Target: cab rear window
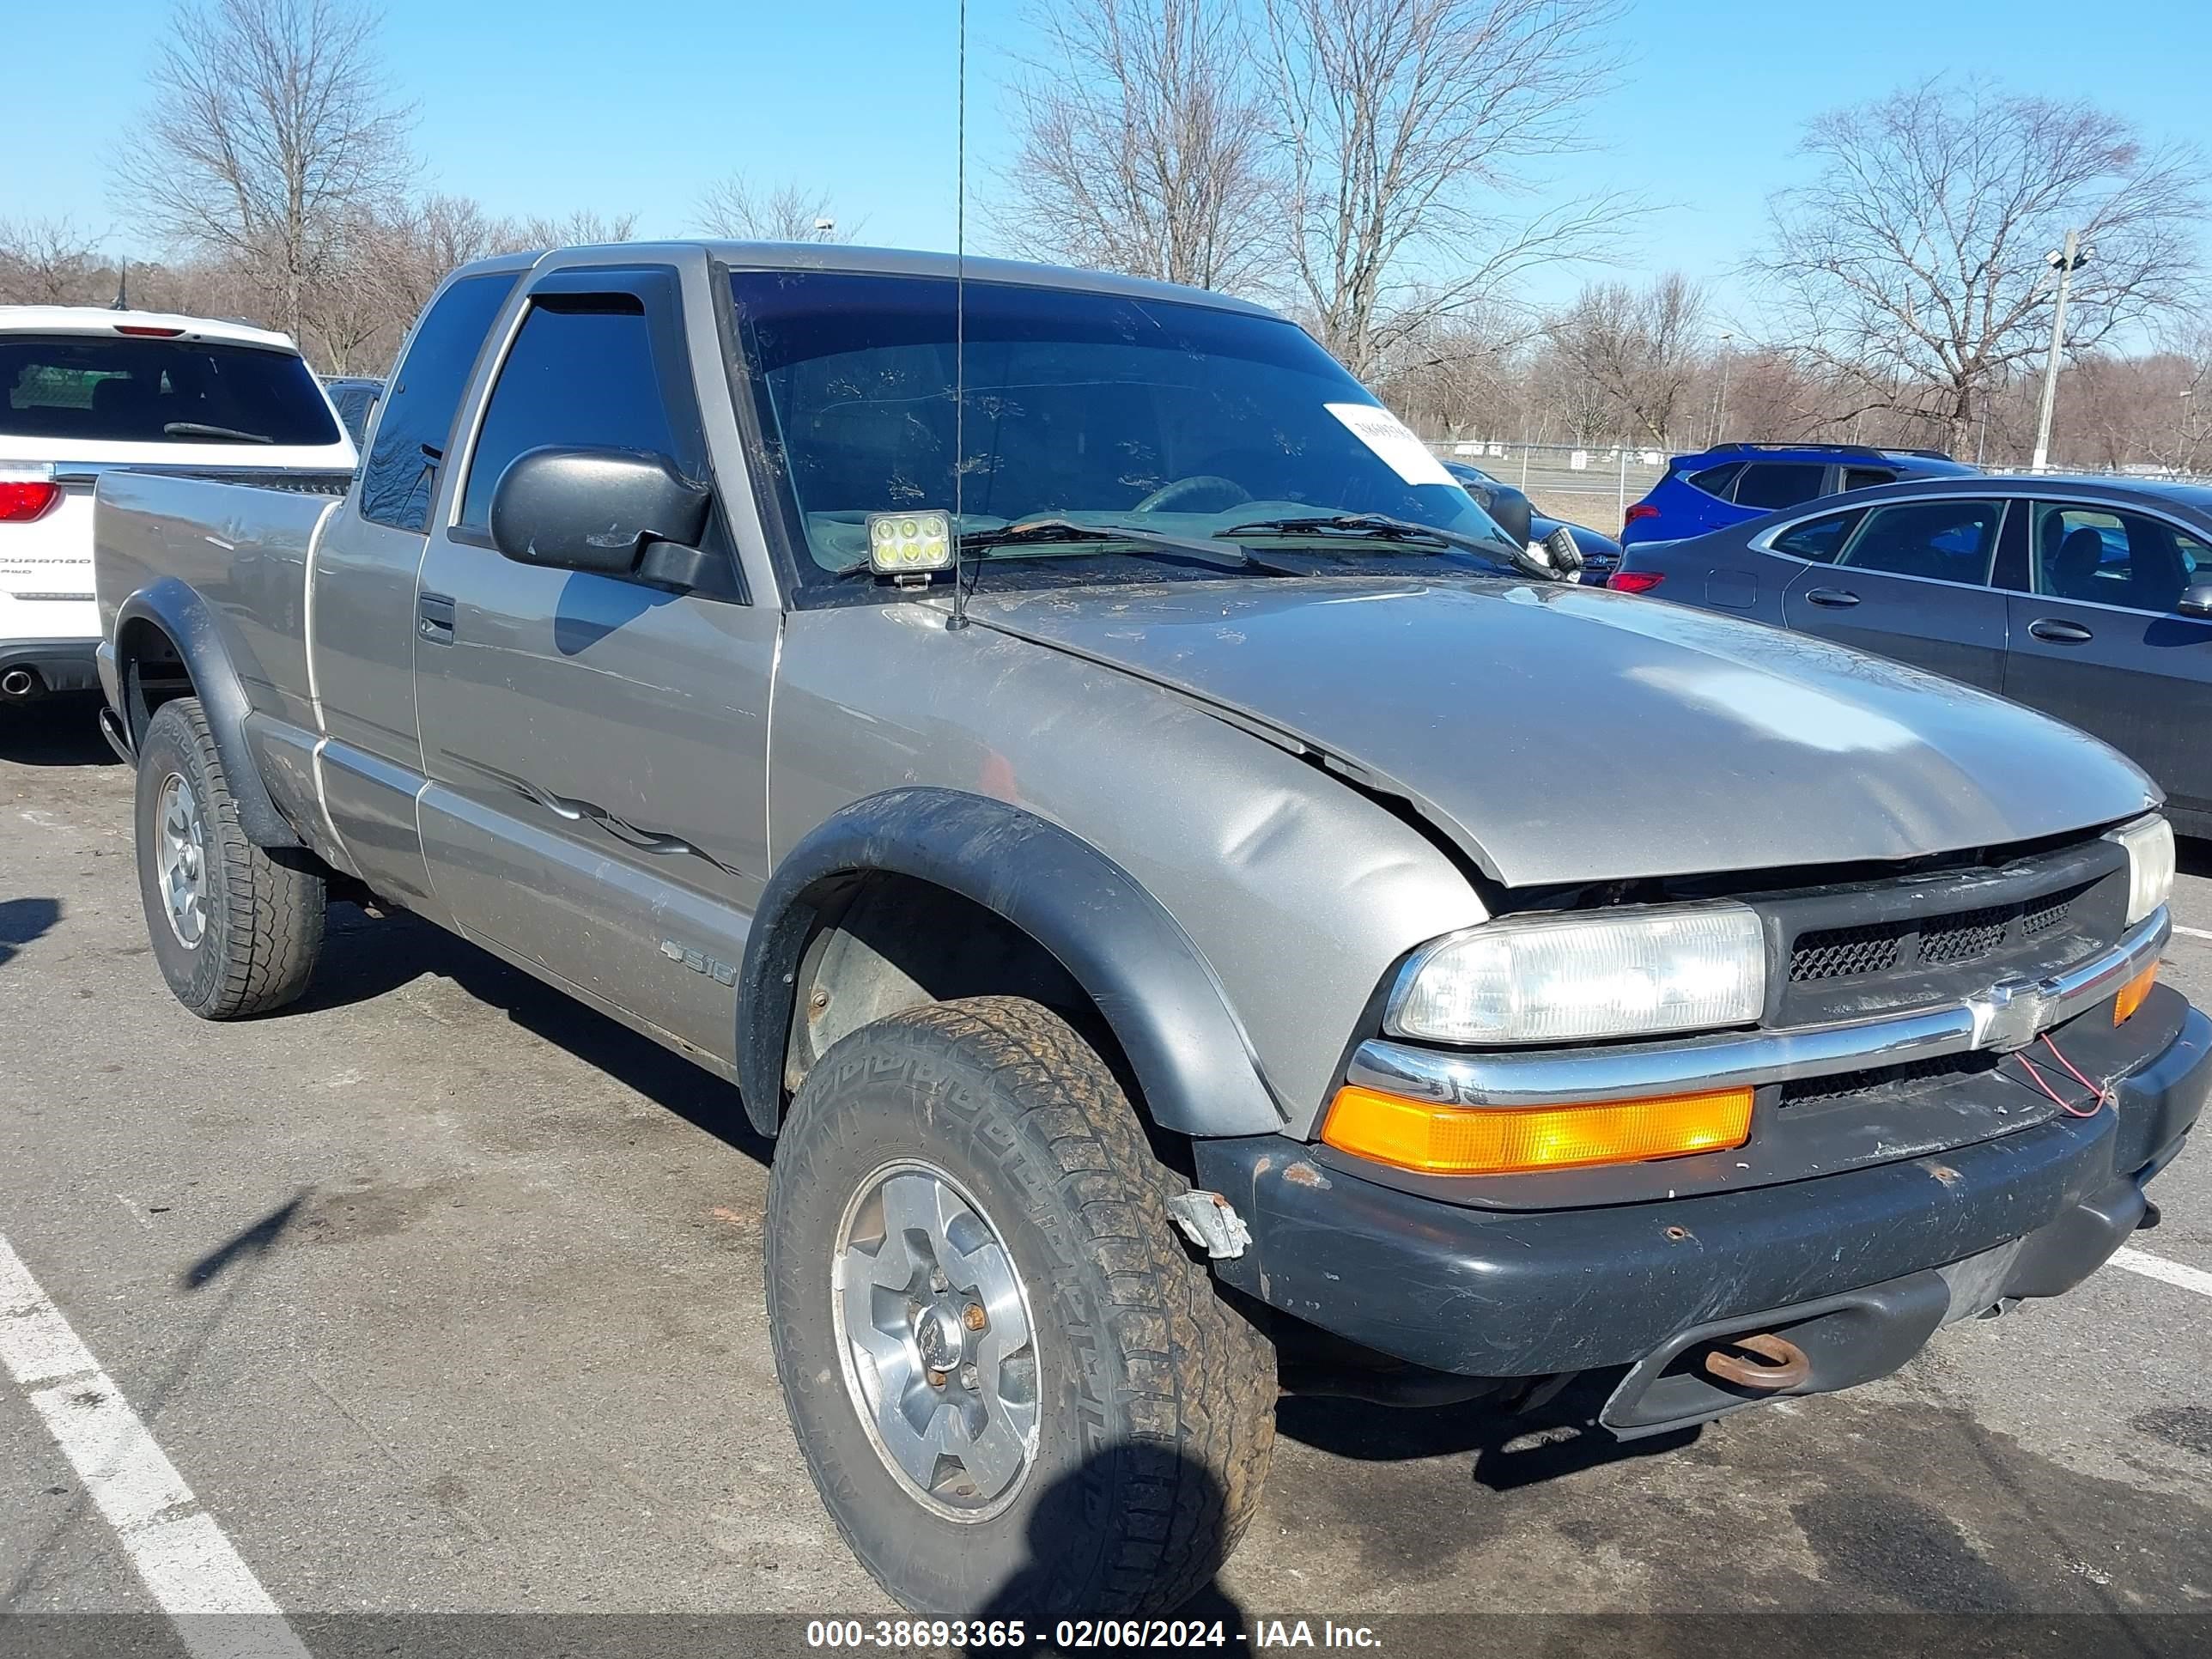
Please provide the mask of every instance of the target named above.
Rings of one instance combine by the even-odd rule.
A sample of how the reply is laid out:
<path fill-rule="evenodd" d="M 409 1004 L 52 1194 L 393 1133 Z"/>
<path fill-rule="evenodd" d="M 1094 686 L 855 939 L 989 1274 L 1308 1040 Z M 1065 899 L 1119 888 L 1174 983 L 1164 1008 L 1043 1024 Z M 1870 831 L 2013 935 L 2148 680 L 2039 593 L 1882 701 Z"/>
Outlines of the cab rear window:
<path fill-rule="evenodd" d="M 0 335 L 0 435 L 104 442 L 320 446 L 338 442 L 340 433 L 321 392 L 302 360 L 288 352 L 220 343 L 120 337 Z"/>

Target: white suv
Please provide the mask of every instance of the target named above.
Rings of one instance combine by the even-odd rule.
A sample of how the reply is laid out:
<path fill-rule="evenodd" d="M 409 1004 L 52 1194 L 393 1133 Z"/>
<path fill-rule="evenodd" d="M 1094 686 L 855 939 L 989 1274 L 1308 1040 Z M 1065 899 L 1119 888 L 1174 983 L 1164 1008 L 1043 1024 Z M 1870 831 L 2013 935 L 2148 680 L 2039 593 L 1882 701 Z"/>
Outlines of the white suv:
<path fill-rule="evenodd" d="M 356 453 L 324 392 L 288 337 L 240 324 L 144 312 L 87 307 L 0 306 L 0 707 L 58 690 L 95 689 L 94 652 L 100 631 L 93 593 L 93 489 L 100 471 L 119 466 L 229 474 L 351 471 Z"/>

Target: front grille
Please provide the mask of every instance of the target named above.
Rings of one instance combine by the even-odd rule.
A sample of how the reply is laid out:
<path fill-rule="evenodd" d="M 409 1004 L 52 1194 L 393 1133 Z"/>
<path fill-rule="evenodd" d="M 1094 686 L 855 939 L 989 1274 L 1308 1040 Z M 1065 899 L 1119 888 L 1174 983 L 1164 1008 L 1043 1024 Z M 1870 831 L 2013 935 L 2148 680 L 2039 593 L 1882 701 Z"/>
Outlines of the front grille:
<path fill-rule="evenodd" d="M 1974 962 L 1998 951 L 2009 939 L 2022 945 L 2055 933 L 2068 923 L 2075 903 L 2091 884 L 2019 904 L 1991 907 L 1930 919 L 1914 918 L 1853 927 L 1812 930 L 1799 935 L 1792 949 L 1787 979 L 1792 985 L 1881 975 L 1904 968 L 1948 966 Z"/>
<path fill-rule="evenodd" d="M 2019 915 L 2017 907 L 2003 907 L 1970 913 L 1929 924 L 1922 933 L 1919 961 L 1929 963 L 1948 963 L 1971 961 L 1990 953 L 2004 940 L 2007 925 Z"/>
<path fill-rule="evenodd" d="M 1804 982 L 1885 972 L 1895 965 L 1906 927 L 1899 923 L 1814 931 L 1799 937 L 1792 953 L 1789 978 L 1793 982 Z"/>
<path fill-rule="evenodd" d="M 1990 1072 L 2001 1062 L 1999 1058 L 1984 1053 L 1936 1057 L 1893 1066 L 1796 1080 L 1781 1085 L 1778 1103 L 1784 1108 L 1806 1106 L 1893 1091 L 1904 1093 L 1917 1086 L 1936 1083 L 1951 1083 Z"/>

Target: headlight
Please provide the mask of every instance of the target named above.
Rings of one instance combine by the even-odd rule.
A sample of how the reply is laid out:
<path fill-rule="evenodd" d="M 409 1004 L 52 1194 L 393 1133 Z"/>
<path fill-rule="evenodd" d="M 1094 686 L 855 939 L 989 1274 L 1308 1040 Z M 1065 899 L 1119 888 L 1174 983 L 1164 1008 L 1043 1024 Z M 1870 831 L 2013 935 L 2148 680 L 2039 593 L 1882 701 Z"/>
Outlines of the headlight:
<path fill-rule="evenodd" d="M 2162 816 L 2152 815 L 2107 833 L 2105 839 L 2119 843 L 2127 852 L 2130 866 L 2130 889 L 2125 923 L 2130 926 L 2151 915 L 2168 902 L 2175 874 L 2175 844 L 2171 825 Z"/>
<path fill-rule="evenodd" d="M 1744 906 L 1715 902 L 1626 914 L 1583 913 L 1495 921 L 1436 940 L 1418 952 L 1403 970 L 1385 1012 L 1385 1025 L 1396 1035 L 1456 1043 L 1528 1043 L 1648 1035 L 1745 1024 L 1757 1019 L 1764 1006 L 1767 961 L 1759 917 Z"/>

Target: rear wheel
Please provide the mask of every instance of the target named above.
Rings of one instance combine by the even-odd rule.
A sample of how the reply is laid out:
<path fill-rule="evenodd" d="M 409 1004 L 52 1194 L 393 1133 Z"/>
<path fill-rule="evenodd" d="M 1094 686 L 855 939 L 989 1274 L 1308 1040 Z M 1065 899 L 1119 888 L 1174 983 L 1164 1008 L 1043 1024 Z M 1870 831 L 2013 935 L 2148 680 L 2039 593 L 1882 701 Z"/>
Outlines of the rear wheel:
<path fill-rule="evenodd" d="M 1133 1110 L 1101 1058 L 1056 1014 L 1023 999 L 980 997 L 908 1012 L 850 1033 L 815 1065 L 779 1138 L 771 1178 L 767 1243 L 769 1314 L 779 1373 L 803 1455 L 830 1515 L 861 1562 L 902 1606 L 933 1616 L 1036 1617 L 1172 1611 L 1206 1583 L 1234 1547 L 1258 1500 L 1272 1447 L 1275 1382 L 1272 1350 L 1185 1251 L 1164 1206 L 1182 1183 L 1153 1158 Z"/>
<path fill-rule="evenodd" d="M 140 746 L 137 780 L 136 840 L 140 884 L 154 954 L 173 994 L 191 1012 L 210 1019 L 234 1018 L 267 1012 L 295 1000 L 309 981 L 324 933 L 325 883 L 313 870 L 283 864 L 243 834 L 219 756 L 198 700 L 178 697 L 156 709 Z"/>

